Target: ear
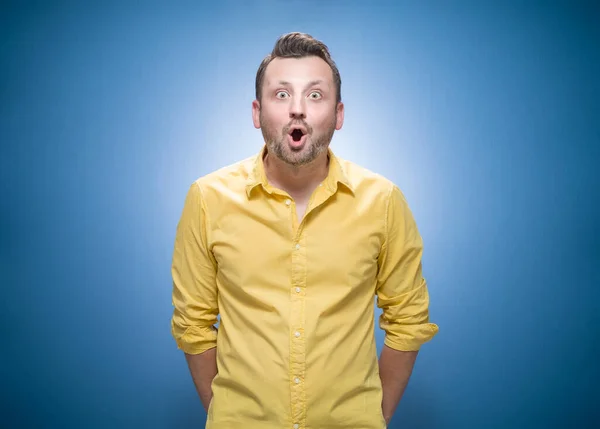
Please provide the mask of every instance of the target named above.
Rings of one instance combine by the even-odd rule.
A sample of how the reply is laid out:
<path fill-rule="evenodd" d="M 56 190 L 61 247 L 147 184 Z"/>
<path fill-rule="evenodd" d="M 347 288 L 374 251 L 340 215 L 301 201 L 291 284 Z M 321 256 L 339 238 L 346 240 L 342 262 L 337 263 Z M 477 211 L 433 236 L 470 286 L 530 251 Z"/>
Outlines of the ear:
<path fill-rule="evenodd" d="M 341 102 L 339 102 L 336 108 L 336 125 L 335 129 L 339 131 L 342 127 L 344 120 L 344 104 Z"/>
<path fill-rule="evenodd" d="M 252 117 L 255 128 L 259 129 L 261 128 L 260 119 L 260 104 L 258 100 L 254 100 L 252 103 Z"/>

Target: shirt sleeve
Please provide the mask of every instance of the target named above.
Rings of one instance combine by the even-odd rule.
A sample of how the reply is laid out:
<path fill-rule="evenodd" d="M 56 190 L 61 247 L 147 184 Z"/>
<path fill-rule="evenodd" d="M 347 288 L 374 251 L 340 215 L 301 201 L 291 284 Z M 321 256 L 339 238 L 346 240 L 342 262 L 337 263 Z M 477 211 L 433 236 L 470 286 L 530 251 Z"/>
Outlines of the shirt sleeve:
<path fill-rule="evenodd" d="M 422 259 L 423 243 L 412 214 L 404 196 L 397 186 L 393 185 L 389 196 L 386 214 L 386 237 L 378 261 L 377 292 L 377 305 L 382 311 L 379 321 L 379 326 L 385 333 L 384 344 L 393 349 L 404 351 L 418 351 L 422 344 L 432 339 L 438 331 L 438 326 L 429 322 L 429 296 L 426 282 L 422 274 Z"/>
<path fill-rule="evenodd" d="M 198 354 L 216 346 L 217 330 L 215 326 L 217 322 L 218 311 L 216 277 L 217 264 L 208 246 L 209 221 L 205 204 L 203 200 L 199 183 L 195 183 L 189 188 L 185 201 L 183 210 L 177 226 L 171 272 L 173 281 L 172 302 L 174 309 L 171 322 L 171 332 L 177 344 L 178 348 L 189 354 Z"/>

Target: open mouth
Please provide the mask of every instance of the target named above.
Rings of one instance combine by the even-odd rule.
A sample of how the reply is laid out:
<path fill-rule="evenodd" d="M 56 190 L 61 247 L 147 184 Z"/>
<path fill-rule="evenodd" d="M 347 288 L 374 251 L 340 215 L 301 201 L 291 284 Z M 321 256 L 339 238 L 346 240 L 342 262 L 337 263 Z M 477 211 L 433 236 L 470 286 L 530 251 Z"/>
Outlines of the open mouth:
<path fill-rule="evenodd" d="M 292 131 L 290 134 L 294 142 L 299 142 L 302 138 L 304 136 L 304 132 L 300 129 L 296 128 L 292 130 Z"/>

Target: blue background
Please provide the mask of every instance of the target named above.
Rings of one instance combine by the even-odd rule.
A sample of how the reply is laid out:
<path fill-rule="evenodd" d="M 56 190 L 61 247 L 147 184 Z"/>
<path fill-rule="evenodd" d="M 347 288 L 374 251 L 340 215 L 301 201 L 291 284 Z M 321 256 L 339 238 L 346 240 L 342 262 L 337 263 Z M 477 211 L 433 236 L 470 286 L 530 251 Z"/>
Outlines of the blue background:
<path fill-rule="evenodd" d="M 393 179 L 406 194 L 425 241 L 424 269 L 430 286 L 432 321 L 440 325 L 440 334 L 422 349 L 412 379 L 390 428 L 600 428 L 599 391 L 600 185 L 596 170 L 600 160 L 600 7 L 592 2 L 544 2 L 272 1 L 163 3 L 3 2 L 0 8 L 0 152 L 1 278 L 0 426 L 10 428 L 201 428 L 206 420 L 183 357 L 170 336 L 171 296 L 170 265 L 175 228 L 189 184 L 199 176 L 257 152 L 262 144 L 260 131 L 253 128 L 250 115 L 256 69 L 279 35 L 289 31 L 306 31 L 327 43 L 342 73 L 346 123 L 331 145 L 337 154 Z M 384 337 L 377 331 L 379 351 Z"/>

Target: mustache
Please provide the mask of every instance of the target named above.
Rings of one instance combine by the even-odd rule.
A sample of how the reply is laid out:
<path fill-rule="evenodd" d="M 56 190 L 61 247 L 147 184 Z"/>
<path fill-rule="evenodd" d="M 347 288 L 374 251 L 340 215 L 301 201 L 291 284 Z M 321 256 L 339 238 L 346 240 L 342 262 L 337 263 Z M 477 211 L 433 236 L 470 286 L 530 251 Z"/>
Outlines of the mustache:
<path fill-rule="evenodd" d="M 309 126 L 306 122 L 302 121 L 294 121 L 289 124 L 283 128 L 283 134 L 288 134 L 291 129 L 298 127 L 302 127 L 307 130 L 307 133 L 312 134 L 312 127 Z"/>

